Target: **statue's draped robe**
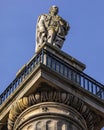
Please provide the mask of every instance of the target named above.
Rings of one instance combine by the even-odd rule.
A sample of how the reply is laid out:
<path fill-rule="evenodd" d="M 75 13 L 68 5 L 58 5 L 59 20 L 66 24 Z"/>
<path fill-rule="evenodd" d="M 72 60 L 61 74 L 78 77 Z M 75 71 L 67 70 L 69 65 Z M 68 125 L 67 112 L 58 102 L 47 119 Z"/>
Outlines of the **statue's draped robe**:
<path fill-rule="evenodd" d="M 47 14 L 42 14 L 44 15 L 40 15 L 38 18 L 36 30 L 36 52 L 40 46 L 41 47 L 42 44 L 46 43 L 46 42 L 51 44 L 59 48 L 61 48 L 65 39 L 65 35 L 66 36 L 69 29 L 69 24 L 63 19 L 59 16 L 57 15 L 51 16 L 53 15 Z"/>

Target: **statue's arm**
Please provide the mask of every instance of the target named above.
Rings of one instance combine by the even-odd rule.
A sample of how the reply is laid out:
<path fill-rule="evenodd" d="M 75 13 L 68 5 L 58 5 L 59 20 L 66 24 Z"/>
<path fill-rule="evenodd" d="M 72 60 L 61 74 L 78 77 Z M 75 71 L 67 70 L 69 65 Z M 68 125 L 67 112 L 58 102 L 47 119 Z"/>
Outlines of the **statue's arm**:
<path fill-rule="evenodd" d="M 45 30 L 45 25 L 44 21 L 45 19 L 45 15 L 40 15 L 38 19 L 37 26 L 37 28 L 39 32 L 45 32 L 46 28 Z"/>

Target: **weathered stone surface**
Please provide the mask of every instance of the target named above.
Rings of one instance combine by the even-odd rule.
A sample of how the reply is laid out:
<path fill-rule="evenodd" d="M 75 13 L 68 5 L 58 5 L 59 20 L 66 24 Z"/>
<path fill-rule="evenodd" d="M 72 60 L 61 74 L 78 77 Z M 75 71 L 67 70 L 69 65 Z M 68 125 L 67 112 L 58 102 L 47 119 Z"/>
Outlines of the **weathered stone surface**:
<path fill-rule="evenodd" d="M 71 128 L 73 130 L 87 130 L 87 126 L 85 121 L 83 117 L 81 116 L 79 112 L 76 111 L 76 110 L 69 106 L 65 105 L 61 103 L 51 102 L 46 102 L 42 103 L 39 104 L 35 105 L 34 105 L 30 107 L 21 113 L 17 118 L 14 124 L 14 128 L 9 130 L 27 130 L 31 128 L 31 130 L 39 130 L 37 129 L 44 130 L 50 130 L 54 129 L 59 130 L 69 130 Z"/>
<path fill-rule="evenodd" d="M 56 122 L 60 122 L 60 119 L 63 118 L 62 121 L 66 127 L 65 126 L 65 130 L 68 130 L 69 128 L 69 124 L 72 128 L 72 130 L 74 130 L 74 126 L 76 130 L 94 130 L 95 126 L 103 119 L 95 113 L 91 111 L 85 103 L 77 97 L 70 93 L 65 92 L 61 90 L 62 91 L 56 91 L 52 89 L 46 91 L 47 87 L 42 90 L 42 88 L 38 89 L 38 91 L 34 94 L 31 95 L 27 97 L 25 97 L 19 100 L 13 106 L 10 111 L 8 123 L 8 130 L 16 130 L 21 126 L 23 130 L 27 129 L 28 126 L 26 122 L 31 122 L 31 120 L 36 120 L 29 124 L 32 126 L 32 130 L 34 130 L 36 126 L 36 125 L 33 126 L 32 124 L 37 124 L 37 122 L 42 122 L 41 125 L 47 126 L 47 123 L 45 122 L 51 121 L 53 125 L 55 121 Z M 54 127 L 56 126 L 52 125 L 52 129 L 54 129 Z M 55 130 L 60 130 L 57 125 L 57 129 Z M 63 120 L 67 120 L 67 124 L 65 121 Z M 54 120 L 54 118 L 56 119 L 57 117 L 57 120 Z M 63 117 L 64 115 L 65 119 Z M 44 130 L 46 130 L 45 127 Z M 51 129 L 46 129 L 49 130 Z M 37 119 L 38 117 L 38 121 Z M 51 119 L 52 117 L 52 121 Z"/>
<path fill-rule="evenodd" d="M 36 52 L 37 52 L 39 48 L 40 48 L 42 44 L 47 43 L 51 44 L 56 47 L 59 48 L 61 48 L 65 39 L 66 34 L 67 35 L 69 28 L 70 28 L 68 23 L 62 18 L 58 15 L 56 14 L 58 14 L 58 10 L 59 10 L 57 6 L 52 6 L 51 8 L 50 6 L 49 14 L 44 14 L 40 16 L 39 17 L 37 22 L 36 35 Z"/>
<path fill-rule="evenodd" d="M 40 126 L 43 121 L 43 118 L 40 118 L 40 119 L 36 121 L 34 116 L 36 111 L 34 111 L 30 114 L 29 113 L 29 108 L 34 108 L 34 110 L 35 110 L 36 106 L 44 106 L 38 108 L 41 114 L 47 114 L 49 108 L 52 110 L 51 108 L 46 106 L 46 104 L 50 103 L 57 104 L 54 108 L 54 110 L 56 109 L 58 105 L 61 105 L 60 109 L 62 106 L 62 104 L 68 107 L 69 114 L 70 112 L 71 108 L 79 114 L 82 119 L 82 121 L 80 117 L 80 122 L 85 122 L 85 124 L 82 123 L 89 130 L 100 130 L 101 128 L 104 124 L 104 101 L 99 99 L 100 98 L 81 87 L 79 83 L 78 84 L 79 79 L 78 77 L 77 82 L 74 82 L 64 76 L 59 74 L 58 72 L 53 70 L 47 66 L 46 65 L 47 59 L 47 55 L 44 55 L 44 62 L 39 62 L 32 70 L 23 80 L 21 84 L 20 84 L 0 107 L 0 121 L 4 124 L 0 125 L 1 130 L 7 130 L 6 127 L 7 121 L 9 116 L 9 122 L 8 120 L 9 125 L 9 129 L 18 128 L 29 129 L 34 129 L 34 122 L 35 120 L 37 125 L 40 121 Z M 53 55 L 60 59 L 68 65 L 71 65 L 76 68 L 79 72 L 83 71 L 83 70 L 85 66 L 60 50 L 48 44 L 44 44 L 40 50 L 38 51 L 38 55 L 42 49 L 46 50 Z M 33 112 L 33 119 L 29 125 L 28 124 L 29 123 L 24 119 L 28 119 L 27 118 L 23 118 L 26 113 L 24 112 L 28 112 L 29 116 L 27 117 L 31 117 Z M 45 123 L 46 127 L 47 125 L 51 126 L 52 124 L 52 128 L 53 130 L 53 125 L 56 121 L 55 119 L 57 117 L 57 121 L 60 117 L 55 116 L 55 118 L 50 120 L 49 119 L 49 124 Z M 71 125 L 74 124 L 70 121 L 69 120 L 70 127 L 68 126 L 69 129 L 71 126 L 74 130 L 78 130 L 78 125 Z M 65 121 L 64 123 L 65 124 L 61 127 L 66 130 L 67 129 L 66 124 L 68 123 L 64 117 Z M 60 115 L 59 106 L 56 112 L 59 116 Z M 74 116 L 74 114 L 72 115 L 75 117 L 74 121 L 78 119 L 78 116 Z M 46 119 L 48 123 L 49 116 L 49 114 L 46 118 Z M 18 75 L 18 76 L 22 74 L 21 70 Z M 27 122 L 28 126 L 26 126 L 25 127 L 25 122 Z M 41 61 L 42 59 L 37 57 L 38 60 Z M 79 125 L 79 130 L 83 127 Z M 33 60 L 34 56 L 31 60 L 32 62 Z M 62 108 L 64 112 L 65 108 Z M 63 117 L 61 121 L 63 123 Z M 71 119 L 71 115 L 69 118 Z M 52 113 L 52 111 L 49 112 Z M 65 73 L 66 75 L 66 70 Z M 67 116 L 66 114 L 65 117 Z M 21 121 L 20 123 L 18 122 Z M 15 125 L 17 124 L 18 126 Z"/>

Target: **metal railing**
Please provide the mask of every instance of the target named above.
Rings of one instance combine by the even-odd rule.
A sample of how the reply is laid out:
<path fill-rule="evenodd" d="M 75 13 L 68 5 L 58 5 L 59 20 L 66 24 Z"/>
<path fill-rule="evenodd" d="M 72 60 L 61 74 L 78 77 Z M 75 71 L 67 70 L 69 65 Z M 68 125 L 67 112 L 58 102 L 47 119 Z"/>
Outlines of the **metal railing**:
<path fill-rule="evenodd" d="M 38 64 L 41 62 L 42 62 L 43 58 L 42 59 L 43 55 L 43 51 L 40 52 L 40 53 L 33 58 L 30 62 L 30 63 L 25 66 L 20 74 L 18 74 L 18 75 L 12 82 L 4 91 L 0 96 L 0 104 L 2 104 L 15 90 L 29 75 L 33 70 L 36 66 Z"/>
<path fill-rule="evenodd" d="M 104 100 L 104 85 L 103 85 L 95 80 L 91 77 L 84 73 L 80 71 L 66 63 L 61 60 L 54 55 L 51 55 L 49 52 L 47 55 L 47 60 L 46 65 L 50 68 L 55 71 L 59 74 L 70 80 L 75 83 L 77 83 L 81 87 L 85 89 L 91 93 Z"/>
<path fill-rule="evenodd" d="M 37 64 L 41 63 L 45 65 L 51 69 L 52 70 L 56 72 L 61 75 L 70 80 L 74 83 L 76 83 L 81 87 L 85 89 L 91 93 L 92 94 L 98 97 L 103 100 L 104 100 L 104 86 L 100 83 L 95 80 L 89 76 L 73 67 L 63 61 L 59 58 L 52 54 L 46 50 L 42 49 L 40 53 L 33 58 L 24 68 L 13 81 L 0 96 L 0 104 L 2 104 L 15 90 L 30 74 L 34 69 L 37 65 Z"/>

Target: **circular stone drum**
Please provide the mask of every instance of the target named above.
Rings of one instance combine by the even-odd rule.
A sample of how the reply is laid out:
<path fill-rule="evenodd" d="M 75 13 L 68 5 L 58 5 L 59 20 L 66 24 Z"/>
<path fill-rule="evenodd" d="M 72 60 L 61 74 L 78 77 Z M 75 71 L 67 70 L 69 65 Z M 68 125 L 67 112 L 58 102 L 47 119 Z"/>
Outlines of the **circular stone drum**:
<path fill-rule="evenodd" d="M 45 103 L 40 103 L 32 106 L 23 111 L 17 118 L 14 124 L 13 130 L 87 130 L 86 123 L 83 117 L 73 108 L 68 106 L 61 103 L 49 102 L 43 102 Z"/>

